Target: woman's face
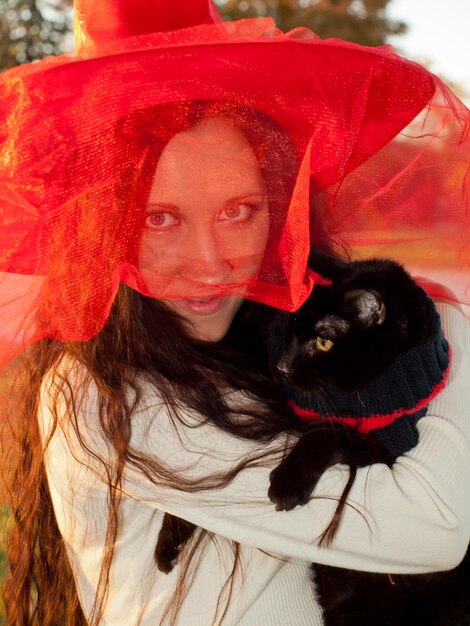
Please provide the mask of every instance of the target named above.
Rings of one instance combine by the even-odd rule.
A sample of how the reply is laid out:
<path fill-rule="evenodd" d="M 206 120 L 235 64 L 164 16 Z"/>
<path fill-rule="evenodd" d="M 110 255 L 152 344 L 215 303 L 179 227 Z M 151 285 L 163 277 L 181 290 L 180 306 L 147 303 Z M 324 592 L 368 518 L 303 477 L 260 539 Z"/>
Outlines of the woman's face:
<path fill-rule="evenodd" d="M 237 293 L 244 293 L 242 285 L 257 274 L 262 260 L 269 233 L 269 208 L 261 173 L 252 149 L 242 132 L 229 119 L 207 119 L 196 126 L 173 137 L 163 151 L 153 179 L 139 254 L 139 267 L 150 293 L 161 294 L 167 289 L 171 294 L 165 303 L 188 322 L 191 334 L 198 339 L 217 341 L 225 335 L 243 299 L 242 295 L 223 295 L 223 290 L 230 286 L 238 286 Z"/>

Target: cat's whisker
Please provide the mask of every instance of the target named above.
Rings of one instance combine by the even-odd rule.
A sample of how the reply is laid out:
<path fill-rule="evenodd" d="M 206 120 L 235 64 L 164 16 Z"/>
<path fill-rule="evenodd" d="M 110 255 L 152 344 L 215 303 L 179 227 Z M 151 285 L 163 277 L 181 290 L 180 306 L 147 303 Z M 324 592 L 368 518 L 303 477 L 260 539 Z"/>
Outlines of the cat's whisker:
<path fill-rule="evenodd" d="M 327 389 L 322 386 L 318 386 L 313 392 L 308 391 L 309 398 L 317 401 L 321 408 L 320 412 L 326 415 L 335 413 L 335 407 L 328 393 Z"/>
<path fill-rule="evenodd" d="M 363 407 L 366 407 L 366 403 L 362 400 L 361 396 L 360 391 L 357 391 L 355 395 L 356 395 L 356 397 Z"/>

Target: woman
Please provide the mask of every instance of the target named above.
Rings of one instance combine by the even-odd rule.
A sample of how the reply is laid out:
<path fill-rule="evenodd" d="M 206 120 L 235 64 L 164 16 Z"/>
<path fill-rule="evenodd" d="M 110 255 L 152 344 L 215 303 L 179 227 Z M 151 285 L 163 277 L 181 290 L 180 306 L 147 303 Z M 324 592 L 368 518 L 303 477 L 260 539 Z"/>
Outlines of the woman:
<path fill-rule="evenodd" d="M 185 289 L 191 283 L 207 290 L 197 298 L 154 301 L 123 286 L 107 325 L 96 338 L 77 344 L 44 342 L 35 349 L 35 384 L 30 390 L 24 419 L 34 464 L 24 463 L 21 483 L 31 482 L 45 497 L 34 505 L 30 495 L 19 508 L 27 521 L 50 525 L 49 530 L 35 528 L 20 534 L 28 542 L 11 553 L 17 560 L 9 588 L 20 592 L 19 573 L 35 561 L 30 549 L 38 538 L 42 557 L 53 564 L 59 557 L 66 572 L 66 556 L 51 514 L 45 510 L 48 487 L 86 617 L 92 623 L 102 613 L 103 623 L 157 623 L 166 615 L 170 623 L 218 623 L 225 611 L 227 623 L 243 623 L 242 615 L 247 611 L 246 623 L 307 623 L 320 613 L 309 584 L 308 560 L 387 571 L 422 571 L 457 564 L 465 541 L 465 529 L 458 529 L 443 543 L 449 528 L 429 532 L 428 540 L 443 544 L 435 560 L 423 560 L 430 547 L 409 553 L 416 530 L 424 534 L 423 510 L 402 496 L 402 484 L 392 487 L 400 468 L 375 467 L 357 481 L 353 498 L 373 524 L 377 515 L 389 516 L 375 531 L 397 534 L 377 545 L 360 515 L 351 509 L 345 532 L 332 551 L 322 551 L 312 543 L 328 523 L 335 502 L 318 500 L 286 517 L 274 511 L 266 496 L 268 472 L 279 459 L 287 442 L 283 435 L 264 446 L 259 443 L 289 429 L 289 417 L 268 400 L 275 392 L 269 378 L 243 362 L 228 338 L 224 347 L 199 342 L 217 342 L 225 336 L 242 301 L 242 295 L 218 297 L 219 284 L 241 283 L 238 271 L 257 273 L 268 237 L 270 207 L 265 195 L 274 171 L 279 182 L 281 169 L 273 157 L 270 173 L 260 170 L 255 153 L 238 125 L 248 112 L 232 105 L 202 102 L 182 107 L 192 126 L 171 136 L 160 154 L 151 183 L 139 250 L 139 266 L 163 268 L 153 279 L 177 278 L 171 289 Z M 156 570 L 153 555 L 163 512 L 168 510 L 217 534 L 208 545 L 200 545 L 193 560 L 175 574 L 164 576 Z M 419 472 L 404 479 L 407 490 L 423 500 L 429 522 L 451 524 L 448 513 L 425 502 L 431 495 L 415 484 L 423 479 Z M 53 608 L 56 571 L 46 566 L 36 574 L 43 603 Z M 169 111 L 148 111 L 149 120 L 163 117 L 165 130 L 181 123 L 181 106 Z M 339 496 L 345 473 L 332 472 L 322 484 L 323 495 Z M 39 418 L 49 488 L 43 473 L 37 426 L 31 418 L 31 405 L 36 406 L 40 387 Z M 223 398 L 226 387 L 244 390 L 260 401 Z M 264 143 L 270 131 L 273 145 L 278 145 L 283 134 L 264 123 Z M 290 603 L 277 607 L 274 598 L 288 584 Z M 464 342 L 465 326 L 457 312 L 447 311 L 451 324 L 460 325 Z M 424 461 L 419 457 L 405 460 L 405 472 Z M 436 430 L 439 436 L 454 436 L 446 423 Z M 412 542 L 400 538 L 403 553 L 396 543 L 406 527 Z M 102 606 L 95 594 L 106 588 L 107 600 Z M 257 437 L 257 443 L 236 438 L 229 434 Z M 241 541 L 235 549 L 224 537 Z M 259 604 L 253 599 L 261 593 L 267 597 Z M 57 590 L 63 593 L 66 580 L 64 576 Z M 40 623 L 47 623 L 47 613 L 39 614 Z M 365 501 L 361 491 L 367 485 L 369 492 Z M 419 444 L 425 461 L 429 452 Z M 452 417 L 459 415 L 459 406 L 453 408 Z M 156 148 L 155 131 L 149 143 Z M 205 589 L 209 577 L 214 588 Z"/>
<path fill-rule="evenodd" d="M 379 140 L 376 123 L 363 131 L 356 152 L 336 139 L 329 162 L 322 160 L 321 137 L 302 143 L 291 125 L 289 136 L 255 107 L 200 102 L 178 97 L 183 104 L 135 110 L 91 135 L 87 120 L 57 116 L 52 123 L 55 136 L 68 138 L 68 123 L 79 138 L 71 151 L 59 143 L 39 147 L 39 166 L 46 185 L 47 225 L 30 247 L 43 255 L 16 248 L 10 256 L 9 272 L 33 274 L 32 268 L 45 268 L 32 324 L 22 324 L 27 342 L 44 337 L 32 350 L 28 393 L 25 399 L 23 456 L 16 483 L 23 486 L 14 498 L 17 523 L 10 550 L 11 574 L 6 596 L 10 624 L 84 624 L 76 593 L 89 624 L 178 624 L 321 624 L 321 613 L 311 588 L 309 561 L 383 572 L 420 572 L 454 567 L 462 557 L 468 545 L 470 518 L 466 495 L 470 422 L 465 412 L 469 363 L 469 324 L 453 306 L 439 308 L 455 355 L 449 384 L 420 423 L 420 444 L 390 469 L 379 465 L 359 472 L 338 537 L 330 549 L 320 549 L 315 542 L 330 520 L 347 473 L 336 467 L 325 474 L 312 502 L 287 514 L 276 512 L 267 499 L 268 475 L 292 441 L 289 418 L 263 365 L 248 360 L 239 341 L 253 332 L 252 305 L 240 305 L 247 297 L 293 308 L 305 297 L 315 277 L 305 273 L 305 256 L 292 249 L 297 234 L 301 250 L 308 250 L 299 222 L 308 192 L 311 156 L 315 163 L 316 183 L 335 189 L 335 152 L 345 150 L 358 167 L 407 122 L 403 118 Z M 157 572 L 153 554 L 164 511 L 196 523 L 202 529 L 169 576 Z M 36 612 L 31 619 L 30 584 L 37 586 Z M 9 170 L 17 174 L 23 163 L 12 162 Z"/>

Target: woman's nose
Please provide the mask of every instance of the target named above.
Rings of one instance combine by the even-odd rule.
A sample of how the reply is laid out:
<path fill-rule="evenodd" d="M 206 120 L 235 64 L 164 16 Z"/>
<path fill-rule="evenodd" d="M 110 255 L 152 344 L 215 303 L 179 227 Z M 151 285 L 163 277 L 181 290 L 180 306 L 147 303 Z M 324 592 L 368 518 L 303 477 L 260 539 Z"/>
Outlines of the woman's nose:
<path fill-rule="evenodd" d="M 183 271 L 184 277 L 193 281 L 208 284 L 226 283 L 228 280 L 233 270 L 233 266 L 227 257 L 228 253 L 227 245 L 217 237 L 210 227 L 194 229 L 188 237 L 186 252 L 183 253 L 185 261 Z"/>

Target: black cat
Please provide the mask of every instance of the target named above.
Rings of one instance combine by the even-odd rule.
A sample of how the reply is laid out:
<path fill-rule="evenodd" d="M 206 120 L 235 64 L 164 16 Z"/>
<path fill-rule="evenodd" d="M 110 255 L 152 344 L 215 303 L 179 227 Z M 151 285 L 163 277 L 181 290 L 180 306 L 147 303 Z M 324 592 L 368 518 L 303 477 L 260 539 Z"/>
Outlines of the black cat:
<path fill-rule="evenodd" d="M 426 404 L 443 383 L 449 363 L 449 347 L 441 333 L 439 317 L 431 300 L 398 263 L 389 260 L 377 259 L 347 263 L 317 251 L 312 251 L 308 266 L 333 282 L 328 286 L 318 285 L 304 304 L 295 314 L 279 313 L 275 316 L 268 338 L 269 357 L 274 373 L 298 416 L 313 425 L 281 465 L 272 472 L 269 495 L 279 508 L 288 510 L 307 501 L 319 476 L 327 467 L 340 462 L 359 467 L 377 462 L 393 463 L 394 458 L 412 448 L 419 441 L 415 423 L 426 411 Z M 289 477 L 294 463 L 304 467 L 294 486 Z M 346 460 L 337 459 L 339 445 L 341 457 L 348 455 Z M 344 438 L 344 447 L 338 444 Z"/>
<path fill-rule="evenodd" d="M 432 303 L 427 296 L 398 264 L 385 260 L 360 261 L 348 264 L 319 253 L 311 253 L 310 267 L 333 281 L 329 287 L 318 286 L 295 315 L 280 314 L 276 317 L 270 337 L 270 353 L 280 382 L 299 416 L 312 419 L 312 425 L 281 464 L 272 472 L 269 496 L 279 510 L 289 510 L 308 501 L 320 477 L 327 468 L 337 463 L 350 465 L 352 473 L 333 520 L 321 539 L 327 544 L 333 540 L 357 468 L 379 462 L 392 466 L 395 457 L 405 452 L 417 443 L 416 421 L 426 412 L 424 404 L 443 382 L 449 361 L 447 343 L 442 336 L 438 316 Z M 470 624 L 470 556 L 468 553 L 461 565 L 452 571 L 422 575 L 381 575 L 313 564 L 314 576 L 326 626 L 462 626 Z"/>
<path fill-rule="evenodd" d="M 390 261 L 380 260 L 346 263 L 314 250 L 309 261 L 310 267 L 332 281 L 331 286 L 316 286 L 311 296 L 295 315 L 273 311 L 268 343 L 273 371 L 300 417 L 299 430 L 304 433 L 292 451 L 272 473 L 269 496 L 278 509 L 289 510 L 308 501 L 320 476 L 329 467 L 339 462 L 351 466 L 351 477 L 336 510 L 335 517 L 322 538 L 326 544 L 334 537 L 357 468 L 379 462 L 392 465 L 394 458 L 417 444 L 416 422 L 425 412 L 424 403 L 442 380 L 448 364 L 448 347 L 440 332 L 439 319 L 430 300 L 399 265 Z M 423 576 L 387 576 L 314 565 L 315 579 L 327 626 L 356 625 L 391 626 L 424 624 L 458 626 L 470 623 L 470 607 L 464 585 L 468 578 L 468 564 L 465 560 L 455 571 Z M 171 571 L 181 547 L 195 530 L 192 524 L 166 514 L 156 547 L 156 559 L 161 571 Z M 414 382 L 416 366 L 423 369 L 422 379 L 417 380 L 411 396 L 402 379 L 412 366 Z"/>

